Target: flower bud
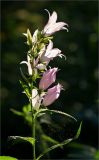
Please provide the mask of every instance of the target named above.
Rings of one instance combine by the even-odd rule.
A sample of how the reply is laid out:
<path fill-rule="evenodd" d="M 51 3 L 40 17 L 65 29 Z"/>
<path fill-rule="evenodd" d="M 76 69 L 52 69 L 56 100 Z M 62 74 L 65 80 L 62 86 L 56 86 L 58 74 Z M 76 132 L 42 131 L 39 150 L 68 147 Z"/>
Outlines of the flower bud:
<path fill-rule="evenodd" d="M 44 106 L 48 106 L 52 104 L 57 98 L 58 100 L 58 98 L 60 95 L 60 91 L 62 90 L 62 86 L 59 84 L 55 86 L 49 89 L 48 89 L 47 93 L 44 98 L 43 100 L 43 104 Z"/>
<path fill-rule="evenodd" d="M 35 44 L 37 42 L 38 30 L 39 29 L 35 30 L 35 31 L 32 38 L 32 42 Z"/>
<path fill-rule="evenodd" d="M 39 84 L 39 88 L 44 90 L 48 88 L 51 84 L 55 82 L 56 78 L 56 73 L 58 69 L 59 68 L 53 68 L 51 69 L 50 69 L 43 73 L 43 77 L 41 79 Z"/>
<path fill-rule="evenodd" d="M 32 89 L 32 105 L 33 109 L 38 110 L 40 106 L 41 102 L 41 100 L 38 94 L 38 93 L 37 89 Z"/>

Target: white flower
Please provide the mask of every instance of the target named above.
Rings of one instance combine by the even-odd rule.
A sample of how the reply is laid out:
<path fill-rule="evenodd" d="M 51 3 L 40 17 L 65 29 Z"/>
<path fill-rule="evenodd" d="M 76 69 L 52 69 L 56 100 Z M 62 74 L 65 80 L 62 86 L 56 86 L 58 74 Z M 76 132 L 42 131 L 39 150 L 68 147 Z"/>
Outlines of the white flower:
<path fill-rule="evenodd" d="M 27 61 L 23 61 L 19 64 L 27 64 L 28 68 L 28 71 L 29 75 L 32 75 L 33 70 L 32 69 L 32 65 L 31 64 L 29 55 L 27 55 Z"/>
<path fill-rule="evenodd" d="M 63 22 L 56 22 L 57 20 L 57 13 L 54 11 L 51 16 L 48 10 L 45 11 L 47 11 L 49 15 L 49 19 L 42 32 L 44 34 L 48 36 L 49 36 L 58 31 L 63 30 L 67 30 L 68 33 L 68 29 L 65 27 L 63 26 L 68 26 L 68 24 Z"/>
<path fill-rule="evenodd" d="M 41 98 L 39 97 L 37 89 L 32 89 L 32 105 L 33 109 L 38 110 L 40 106 L 41 102 Z"/>
<path fill-rule="evenodd" d="M 57 48 L 53 48 L 53 42 L 50 40 L 45 53 L 43 54 L 42 54 L 41 58 L 41 62 L 45 63 L 43 62 L 45 62 L 47 66 L 50 61 L 50 60 L 54 60 L 52 59 L 58 56 L 61 57 L 65 55 L 61 54 L 61 50 L 60 50 Z"/>

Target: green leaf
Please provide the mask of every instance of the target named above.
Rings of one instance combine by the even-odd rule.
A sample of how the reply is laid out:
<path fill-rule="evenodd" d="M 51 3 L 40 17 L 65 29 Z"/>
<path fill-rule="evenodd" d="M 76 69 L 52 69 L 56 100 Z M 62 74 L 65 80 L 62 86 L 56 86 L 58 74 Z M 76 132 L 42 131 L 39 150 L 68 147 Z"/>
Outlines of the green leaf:
<path fill-rule="evenodd" d="M 75 120 L 76 121 L 77 121 L 74 117 L 64 112 L 56 110 L 48 110 L 49 112 L 54 113 L 60 114 L 68 117 Z"/>
<path fill-rule="evenodd" d="M 19 116 L 23 116 L 23 113 L 12 108 L 9 110 L 11 111 L 15 114 Z"/>
<path fill-rule="evenodd" d="M 27 137 L 15 136 L 10 136 L 9 139 L 10 141 L 14 141 L 16 143 L 26 141 L 33 145 L 34 145 L 35 139 L 31 137 Z"/>
<path fill-rule="evenodd" d="M 48 142 L 50 142 L 54 144 L 58 144 L 59 142 L 50 137 L 46 135 L 42 135 L 42 139 Z"/>
<path fill-rule="evenodd" d="M 79 137 L 81 130 L 82 122 L 81 122 L 76 134 L 77 135 L 72 138 L 66 140 L 62 142 L 52 146 L 44 151 L 43 153 L 39 155 L 39 157 L 35 160 L 38 160 L 42 157 L 47 153 L 51 151 L 52 150 L 65 145 L 69 143 L 73 140 L 77 139 Z"/>
<path fill-rule="evenodd" d="M 72 139 L 68 139 L 61 143 L 54 145 L 47 149 L 41 154 L 39 156 L 36 160 L 38 160 L 42 157 L 47 153 L 54 149 L 59 148 L 57 147 L 62 147 L 62 146 L 67 144 L 71 142 L 73 139 L 71 138 Z"/>
<path fill-rule="evenodd" d="M 21 85 L 24 90 L 24 93 L 28 96 L 26 97 L 30 98 L 29 88 L 24 82 L 20 80 L 21 81 L 19 81 Z"/>
<path fill-rule="evenodd" d="M 82 123 L 83 122 L 81 122 L 77 132 L 74 138 L 75 139 L 77 139 L 79 136 L 81 131 Z"/>
<path fill-rule="evenodd" d="M 94 160 L 95 158 L 95 160 L 99 160 L 99 150 L 97 150 L 95 156 Z"/>
<path fill-rule="evenodd" d="M 6 156 L 5 156 L 0 156 L 0 160 L 19 160 L 15 158 L 14 157 Z"/>
<path fill-rule="evenodd" d="M 47 112 L 59 114 L 66 116 L 76 121 L 77 121 L 74 117 L 64 112 L 56 110 L 43 109 L 40 109 L 38 113 L 36 114 L 40 115 L 38 114 L 42 112 Z"/>

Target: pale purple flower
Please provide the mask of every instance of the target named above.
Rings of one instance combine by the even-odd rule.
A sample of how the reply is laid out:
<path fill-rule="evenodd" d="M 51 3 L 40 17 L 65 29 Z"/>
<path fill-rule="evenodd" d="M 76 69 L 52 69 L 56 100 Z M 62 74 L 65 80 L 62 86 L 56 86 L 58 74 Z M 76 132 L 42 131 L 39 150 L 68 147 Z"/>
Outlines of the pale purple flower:
<path fill-rule="evenodd" d="M 32 89 L 32 105 L 33 109 L 38 110 L 40 106 L 41 102 L 41 99 L 38 93 L 37 89 Z"/>
<path fill-rule="evenodd" d="M 62 86 L 59 84 L 57 84 L 57 85 L 49 89 L 48 90 L 43 100 L 43 104 L 44 106 L 48 106 L 52 104 L 57 98 L 58 100 L 58 98 L 60 95 L 60 91 L 62 90 Z"/>
<path fill-rule="evenodd" d="M 50 69 L 45 72 L 44 72 L 39 84 L 39 89 L 43 89 L 44 90 L 48 88 L 51 84 L 55 82 L 56 78 L 56 73 L 58 70 L 58 68 L 53 68 L 51 69 L 50 67 Z"/>
<path fill-rule="evenodd" d="M 33 70 L 32 67 L 30 60 L 31 62 L 30 57 L 31 56 L 27 55 L 27 61 L 23 61 L 19 64 L 26 64 L 28 68 L 28 71 L 29 75 L 32 75 Z"/>
<path fill-rule="evenodd" d="M 62 58 L 62 56 L 63 56 L 65 55 L 61 54 L 61 50 L 60 50 L 57 48 L 53 48 L 53 42 L 50 40 L 46 50 L 45 53 L 42 54 L 41 58 L 41 62 L 45 63 L 47 66 L 50 61 L 50 60 L 54 60 L 52 59 L 58 56 Z"/>
<path fill-rule="evenodd" d="M 45 11 L 47 11 L 49 15 L 49 19 L 42 32 L 44 34 L 48 36 L 49 36 L 58 31 L 66 29 L 64 30 L 67 30 L 68 33 L 68 29 L 65 27 L 63 26 L 68 26 L 68 24 L 63 22 L 56 22 L 57 20 L 57 13 L 54 11 L 51 16 L 48 10 Z"/>

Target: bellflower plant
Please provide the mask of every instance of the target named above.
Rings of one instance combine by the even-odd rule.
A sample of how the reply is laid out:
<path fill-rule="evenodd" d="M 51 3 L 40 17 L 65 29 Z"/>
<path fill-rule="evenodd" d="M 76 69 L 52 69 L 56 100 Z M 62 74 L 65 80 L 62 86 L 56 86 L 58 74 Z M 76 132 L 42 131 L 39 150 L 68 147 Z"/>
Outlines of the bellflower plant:
<path fill-rule="evenodd" d="M 58 56 L 62 58 L 64 56 L 61 52 L 61 50 L 57 48 L 53 48 L 52 36 L 58 31 L 62 30 L 66 30 L 68 33 L 68 27 L 67 23 L 61 22 L 56 22 L 57 20 L 57 13 L 54 11 L 51 16 L 48 10 L 47 11 L 49 15 L 49 19 L 42 31 L 38 30 L 38 29 L 34 32 L 33 37 L 29 29 L 27 29 L 27 33 L 24 33 L 27 39 L 27 44 L 29 48 L 28 52 L 27 53 L 27 61 L 22 61 L 20 64 L 22 77 L 23 78 L 20 82 L 23 88 L 23 93 L 25 93 L 28 98 L 31 107 L 29 111 L 29 115 L 31 116 L 32 120 L 31 122 L 32 126 L 32 137 L 24 137 L 12 136 L 9 138 L 19 139 L 24 140 L 30 142 L 33 146 L 33 160 L 38 160 L 42 158 L 45 154 L 54 149 L 58 147 L 60 147 L 70 142 L 74 139 L 78 138 L 81 128 L 81 123 L 76 135 L 77 136 L 75 136 L 60 143 L 58 143 L 48 148 L 42 153 L 37 157 L 36 152 L 36 142 L 37 144 L 36 135 L 36 125 L 38 117 L 42 116 L 48 112 L 53 113 L 59 114 L 70 117 L 71 118 L 76 121 L 76 119 L 68 114 L 57 110 L 50 110 L 50 105 L 56 101 L 59 97 L 62 90 L 63 90 L 63 86 L 60 83 L 54 84 L 56 80 L 56 75 L 59 69 L 56 65 L 54 68 L 49 67 L 49 62 Z M 24 64 L 28 65 L 27 66 L 27 73 L 22 72 L 22 68 L 21 66 Z M 24 115 L 18 112 L 19 111 L 12 110 L 15 113 L 22 116 Z M 25 110 L 26 109 L 22 110 L 25 111 Z"/>

